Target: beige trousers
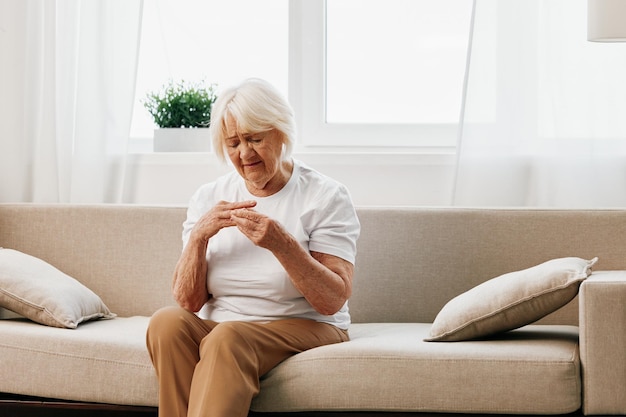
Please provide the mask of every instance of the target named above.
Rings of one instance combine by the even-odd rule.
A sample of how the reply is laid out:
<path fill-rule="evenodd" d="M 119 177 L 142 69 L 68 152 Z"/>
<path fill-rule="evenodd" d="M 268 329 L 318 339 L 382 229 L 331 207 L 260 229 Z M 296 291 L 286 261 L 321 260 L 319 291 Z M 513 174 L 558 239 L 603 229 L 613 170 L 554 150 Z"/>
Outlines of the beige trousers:
<path fill-rule="evenodd" d="M 178 307 L 166 307 L 156 312 L 151 319 L 147 333 L 147 346 L 158 377 L 159 389 L 159 417 L 247 417 L 252 398 L 259 392 L 259 378 L 288 357 L 311 348 L 348 340 L 348 334 L 332 325 L 305 319 L 288 319 L 261 323 L 255 322 L 228 322 L 218 323 L 198 318 L 195 314 Z"/>

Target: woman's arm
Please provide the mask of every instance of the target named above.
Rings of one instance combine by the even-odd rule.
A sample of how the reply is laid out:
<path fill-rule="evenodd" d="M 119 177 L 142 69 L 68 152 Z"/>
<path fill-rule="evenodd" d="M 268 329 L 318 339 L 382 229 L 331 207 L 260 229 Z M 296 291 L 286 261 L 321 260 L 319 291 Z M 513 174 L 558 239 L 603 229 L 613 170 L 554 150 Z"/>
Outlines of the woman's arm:
<path fill-rule="evenodd" d="M 232 203 L 221 201 L 209 211 L 200 217 L 193 227 L 188 240 L 178 261 L 174 272 L 172 290 L 175 301 L 182 307 L 193 312 L 198 312 L 211 296 L 208 292 L 207 281 L 208 264 L 206 255 L 209 239 L 225 227 L 231 227 L 235 225 L 231 218 L 231 212 L 238 209 L 255 207 L 256 201 L 247 201 Z"/>
<path fill-rule="evenodd" d="M 172 291 L 174 299 L 180 306 L 190 311 L 195 312 L 199 311 L 210 297 L 208 292 L 206 279 L 207 275 L 208 265 L 206 255 L 208 240 L 198 239 L 192 234 L 179 259 L 175 268 L 172 287 Z"/>
<path fill-rule="evenodd" d="M 251 210 L 235 210 L 233 214 L 233 221 L 242 232 L 254 243 L 271 251 L 286 270 L 294 285 L 298 289 L 318 313 L 326 315 L 331 315 L 339 311 L 351 295 L 352 290 L 353 264 L 343 259 L 332 255 L 316 252 L 308 252 L 298 243 L 296 239 L 279 224 L 266 216 Z"/>

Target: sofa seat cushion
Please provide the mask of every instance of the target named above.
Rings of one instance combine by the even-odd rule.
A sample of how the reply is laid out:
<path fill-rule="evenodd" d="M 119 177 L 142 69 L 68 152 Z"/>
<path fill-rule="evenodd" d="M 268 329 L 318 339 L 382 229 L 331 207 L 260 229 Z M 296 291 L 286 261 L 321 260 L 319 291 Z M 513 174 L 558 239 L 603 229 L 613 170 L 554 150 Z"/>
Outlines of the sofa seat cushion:
<path fill-rule="evenodd" d="M 0 378 L 0 392 L 70 400 L 131 405 L 157 406 L 158 402 L 158 391 L 156 377 L 145 344 L 145 335 L 149 317 L 118 317 L 110 320 L 86 322 L 72 330 L 39 325 L 28 320 L 10 319 L 1 321 L 0 354 L 0 369 L 11 369 L 11 378 Z"/>
<path fill-rule="evenodd" d="M 313 349 L 290 358 L 262 378 L 260 395 L 254 399 L 252 410 L 259 411 L 359 410 L 545 414 L 567 414 L 580 408 L 580 367 L 578 351 L 578 328 L 573 326 L 527 326 L 487 340 L 447 343 L 429 343 L 422 340 L 429 332 L 431 324 L 373 324 L 352 324 L 350 331 L 352 341 Z M 11 369 L 12 378 L 0 378 L 0 392 L 82 401 L 134 405 L 158 406 L 157 382 L 145 345 L 148 317 L 119 318 L 85 323 L 73 330 L 43 326 L 24 320 L 2 320 L 2 336 L 0 340 L 0 369 Z"/>
<path fill-rule="evenodd" d="M 318 410 L 420 411 L 425 412 L 519 414 L 566 414 L 578 410 L 581 405 L 581 386 L 578 341 L 578 328 L 574 326 L 530 325 L 489 339 L 448 343 L 431 343 L 422 341 L 430 331 L 431 324 L 408 324 L 373 323 L 369 324 L 353 324 L 350 329 L 351 341 L 310 350 L 288 359 L 263 377 L 260 394 L 253 400 L 253 411 L 283 411 L 288 412 Z"/>

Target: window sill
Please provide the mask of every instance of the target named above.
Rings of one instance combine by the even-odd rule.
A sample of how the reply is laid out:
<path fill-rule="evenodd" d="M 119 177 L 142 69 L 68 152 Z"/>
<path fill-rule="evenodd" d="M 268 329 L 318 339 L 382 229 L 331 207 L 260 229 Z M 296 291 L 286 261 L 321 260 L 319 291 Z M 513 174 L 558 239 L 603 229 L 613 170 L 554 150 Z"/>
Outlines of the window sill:
<path fill-rule="evenodd" d="M 412 151 L 408 152 L 386 151 L 354 151 L 348 152 L 326 151 L 311 151 L 303 152 L 293 151 L 293 157 L 312 166 L 323 165 L 361 165 L 374 166 L 397 165 L 434 165 L 453 166 L 456 161 L 456 153 L 449 151 Z M 210 152 L 150 152 L 146 153 L 129 153 L 129 159 L 138 163 L 157 164 L 222 164 L 214 153 Z"/>
<path fill-rule="evenodd" d="M 312 165 L 322 164 L 343 165 L 361 165 L 376 166 L 392 164 L 409 165 L 453 165 L 456 161 L 456 152 L 454 147 L 332 147 L 296 145 L 293 153 L 293 157 Z M 171 164 L 221 163 L 213 152 L 152 152 L 152 139 L 142 139 L 130 140 L 129 152 L 130 158 L 136 161 Z"/>

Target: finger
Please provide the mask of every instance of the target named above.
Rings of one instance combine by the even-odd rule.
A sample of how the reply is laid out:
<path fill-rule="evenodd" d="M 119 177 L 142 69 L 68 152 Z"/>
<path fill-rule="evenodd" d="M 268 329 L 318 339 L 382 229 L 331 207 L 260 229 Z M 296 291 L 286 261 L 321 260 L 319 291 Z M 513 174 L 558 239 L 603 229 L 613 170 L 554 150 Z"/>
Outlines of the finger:
<path fill-rule="evenodd" d="M 245 209 L 239 209 L 235 210 L 232 210 L 231 213 L 233 218 L 248 220 L 256 222 L 260 221 L 260 215 L 256 211 Z"/>
<path fill-rule="evenodd" d="M 225 201 L 222 200 L 215 204 L 214 208 L 225 210 L 231 210 L 243 208 L 249 208 L 253 207 L 257 204 L 256 201 L 252 200 L 239 201 L 235 202 Z"/>
<path fill-rule="evenodd" d="M 231 203 L 229 208 L 232 210 L 242 209 L 251 208 L 257 205 L 256 201 L 252 200 L 247 200 L 245 201 Z"/>
<path fill-rule="evenodd" d="M 256 205 L 256 201 L 250 200 L 245 201 L 237 202 L 231 202 L 221 201 L 215 206 L 213 211 L 214 215 L 213 216 L 220 220 L 231 219 L 233 210 L 239 210 L 252 208 Z"/>
<path fill-rule="evenodd" d="M 232 211 L 230 210 L 224 210 L 216 213 L 217 218 L 220 220 L 232 220 Z"/>

